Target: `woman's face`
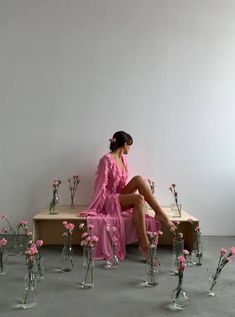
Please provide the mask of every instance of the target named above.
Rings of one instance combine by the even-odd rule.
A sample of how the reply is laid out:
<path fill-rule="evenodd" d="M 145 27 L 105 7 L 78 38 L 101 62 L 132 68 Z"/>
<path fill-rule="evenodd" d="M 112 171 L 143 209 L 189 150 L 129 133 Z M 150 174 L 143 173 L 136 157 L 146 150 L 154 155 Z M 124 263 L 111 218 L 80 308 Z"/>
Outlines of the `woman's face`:
<path fill-rule="evenodd" d="M 123 147 L 123 154 L 127 155 L 129 151 L 131 145 L 128 145 L 126 142 Z"/>

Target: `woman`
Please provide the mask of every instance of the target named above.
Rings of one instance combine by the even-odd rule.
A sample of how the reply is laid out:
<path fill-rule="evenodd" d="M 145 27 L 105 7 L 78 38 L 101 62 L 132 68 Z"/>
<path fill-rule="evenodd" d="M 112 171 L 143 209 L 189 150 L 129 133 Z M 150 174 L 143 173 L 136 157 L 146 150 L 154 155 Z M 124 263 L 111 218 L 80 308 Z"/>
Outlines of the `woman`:
<path fill-rule="evenodd" d="M 152 231 L 156 231 L 159 229 L 158 220 L 164 223 L 171 231 L 175 231 L 175 226 L 159 206 L 152 193 L 149 184 L 140 176 L 134 176 L 127 184 L 128 172 L 128 165 L 124 155 L 127 155 L 132 144 L 133 140 L 131 136 L 123 131 L 117 131 L 110 140 L 110 152 L 101 158 L 98 168 L 92 200 L 90 206 L 80 215 L 87 215 L 88 224 L 93 224 L 96 231 L 95 234 L 99 236 L 100 240 L 97 245 L 96 256 L 97 259 L 108 258 L 110 255 L 109 241 L 107 241 L 107 235 L 104 230 L 107 224 L 117 227 L 118 241 L 118 255 L 122 260 L 125 256 L 126 235 L 123 216 L 131 216 L 138 232 L 139 245 L 139 249 L 146 257 L 149 243 L 146 232 L 146 218 L 151 218 L 145 214 L 145 202 L 146 200 L 155 212 L 155 221 L 152 217 L 150 224 L 152 223 Z"/>

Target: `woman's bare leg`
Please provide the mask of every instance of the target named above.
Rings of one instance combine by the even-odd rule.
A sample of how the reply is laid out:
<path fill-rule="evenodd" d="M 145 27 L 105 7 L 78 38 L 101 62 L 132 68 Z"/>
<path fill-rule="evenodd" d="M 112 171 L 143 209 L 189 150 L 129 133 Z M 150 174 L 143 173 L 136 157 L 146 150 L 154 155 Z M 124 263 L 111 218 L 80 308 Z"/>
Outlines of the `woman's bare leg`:
<path fill-rule="evenodd" d="M 139 243 L 142 253 L 146 256 L 147 256 L 148 248 L 149 241 L 148 240 L 146 232 L 145 215 L 145 201 L 143 196 L 139 194 L 120 194 L 120 203 L 123 210 L 130 208 L 134 208 L 133 220 L 136 226 L 139 236 Z"/>
<path fill-rule="evenodd" d="M 139 193 L 144 196 L 144 198 L 152 208 L 155 212 L 156 217 L 166 225 L 170 230 L 174 230 L 175 226 L 173 222 L 171 222 L 167 215 L 165 213 L 161 208 L 152 193 L 150 187 L 144 178 L 140 176 L 136 176 L 132 178 L 130 182 L 126 185 L 121 193 L 122 194 L 124 195 L 133 193 L 137 191 L 137 189 Z"/>

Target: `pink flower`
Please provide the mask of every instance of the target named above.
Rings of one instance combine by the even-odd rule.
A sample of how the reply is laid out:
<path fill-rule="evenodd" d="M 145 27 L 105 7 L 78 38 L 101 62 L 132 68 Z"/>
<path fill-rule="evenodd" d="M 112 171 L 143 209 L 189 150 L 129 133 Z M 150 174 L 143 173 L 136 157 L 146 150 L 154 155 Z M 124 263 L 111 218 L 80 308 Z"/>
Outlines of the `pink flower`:
<path fill-rule="evenodd" d="M 81 245 L 82 247 L 87 245 L 87 241 L 86 240 L 82 240 L 81 243 Z"/>
<path fill-rule="evenodd" d="M 7 214 L 5 213 L 0 217 L 4 220 L 7 220 Z"/>
<path fill-rule="evenodd" d="M 44 241 L 42 240 L 37 240 L 36 242 L 36 246 L 39 247 L 41 247 L 44 243 Z"/>
<path fill-rule="evenodd" d="M 198 226 L 194 229 L 196 232 L 200 232 L 200 227 Z"/>
<path fill-rule="evenodd" d="M 190 254 L 188 250 L 184 249 L 186 250 L 183 250 L 184 255 L 189 255 Z"/>
<path fill-rule="evenodd" d="M 185 263 L 186 261 L 184 257 L 185 256 L 178 256 L 177 259 L 180 263 Z"/>
<path fill-rule="evenodd" d="M 79 229 L 82 229 L 84 227 L 84 223 L 82 223 L 79 225 Z"/>
<path fill-rule="evenodd" d="M 29 224 L 28 223 L 28 221 L 26 220 L 21 220 L 18 224 L 18 226 L 25 225 Z"/>
<path fill-rule="evenodd" d="M 163 236 L 163 232 L 159 230 L 158 234 L 161 236 L 162 234 Z"/>
<path fill-rule="evenodd" d="M 192 224 L 193 223 L 193 219 L 192 218 L 188 218 L 188 220 L 186 220 Z"/>
<path fill-rule="evenodd" d="M 94 228 L 94 225 L 90 224 L 89 223 L 88 228 L 90 230 Z"/>
<path fill-rule="evenodd" d="M 3 233 L 7 233 L 8 231 L 6 227 L 3 227 L 2 230 Z"/>
<path fill-rule="evenodd" d="M 87 234 L 89 233 L 85 232 L 81 235 L 81 239 L 82 237 L 83 239 L 87 237 L 89 235 Z"/>
<path fill-rule="evenodd" d="M 67 230 L 72 231 L 74 229 L 75 225 L 72 223 L 68 223 L 65 227 Z"/>
<path fill-rule="evenodd" d="M 231 263 L 232 261 L 231 257 L 227 257 L 226 260 L 227 258 L 227 262 Z"/>
<path fill-rule="evenodd" d="M 221 248 L 220 253 L 222 256 L 226 254 L 227 252 L 227 250 L 223 248 Z"/>
<path fill-rule="evenodd" d="M 180 223 L 180 221 L 173 221 L 173 223 L 175 223 L 177 225 L 181 224 Z"/>
<path fill-rule="evenodd" d="M 182 238 L 183 238 L 183 233 L 179 233 L 179 237 Z"/>
<path fill-rule="evenodd" d="M 28 231 L 27 234 L 27 236 L 32 236 L 34 234 L 30 231 Z"/>
<path fill-rule="evenodd" d="M 231 254 L 231 255 L 235 255 L 235 247 L 231 247 L 229 250 Z"/>
<path fill-rule="evenodd" d="M 96 236 L 92 236 L 91 240 L 92 238 L 92 242 L 98 242 L 99 238 Z"/>
<path fill-rule="evenodd" d="M 68 224 L 68 221 L 64 221 L 62 222 L 64 226 Z"/>
<path fill-rule="evenodd" d="M 85 239 L 86 242 L 90 241 L 91 239 L 90 235 L 89 237 L 88 235 Z"/>
<path fill-rule="evenodd" d="M 4 238 L 0 240 L 0 246 L 3 246 L 7 244 L 7 240 Z"/>

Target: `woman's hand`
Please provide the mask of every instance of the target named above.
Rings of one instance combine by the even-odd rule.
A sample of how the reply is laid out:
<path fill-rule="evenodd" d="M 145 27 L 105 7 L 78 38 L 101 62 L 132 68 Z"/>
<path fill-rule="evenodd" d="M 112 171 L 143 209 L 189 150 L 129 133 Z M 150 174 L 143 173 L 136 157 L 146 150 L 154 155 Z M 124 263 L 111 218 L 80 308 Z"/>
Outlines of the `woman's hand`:
<path fill-rule="evenodd" d="M 167 225 L 168 228 L 170 232 L 173 232 L 177 229 L 175 225 L 172 221 L 168 220 Z"/>

